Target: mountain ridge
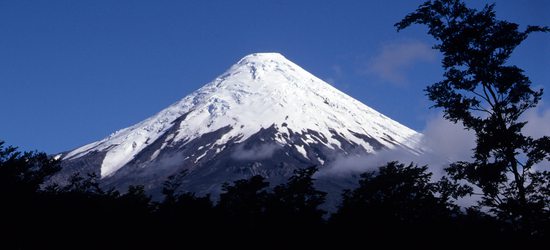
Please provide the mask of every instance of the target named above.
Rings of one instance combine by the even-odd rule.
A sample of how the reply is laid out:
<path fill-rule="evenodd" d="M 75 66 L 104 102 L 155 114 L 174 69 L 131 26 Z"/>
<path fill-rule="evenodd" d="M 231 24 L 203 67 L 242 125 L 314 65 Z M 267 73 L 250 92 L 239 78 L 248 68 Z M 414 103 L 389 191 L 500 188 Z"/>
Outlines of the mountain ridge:
<path fill-rule="evenodd" d="M 291 170 L 309 165 L 325 166 L 337 155 L 374 154 L 380 150 L 401 147 L 416 153 L 421 152 L 417 147 L 421 135 L 354 99 L 303 69 L 278 53 L 255 53 L 244 57 L 215 79 L 167 108 L 137 124 L 113 133 L 108 137 L 73 150 L 61 156 L 62 162 L 72 171 L 79 171 L 78 165 L 87 165 L 79 169 L 88 169 L 98 173 L 105 182 L 117 186 L 122 179 L 129 183 L 133 181 L 155 187 L 144 179 L 157 179 L 184 169 L 194 172 L 218 172 L 215 179 L 224 179 L 222 173 L 229 171 L 240 172 L 238 165 L 248 166 L 244 177 L 258 171 L 269 177 L 266 169 L 277 172 L 273 165 L 283 165 L 282 176 L 287 176 Z M 204 180 L 209 174 L 203 173 L 199 179 Z M 226 175 L 236 177 L 240 175 L 231 173 Z"/>

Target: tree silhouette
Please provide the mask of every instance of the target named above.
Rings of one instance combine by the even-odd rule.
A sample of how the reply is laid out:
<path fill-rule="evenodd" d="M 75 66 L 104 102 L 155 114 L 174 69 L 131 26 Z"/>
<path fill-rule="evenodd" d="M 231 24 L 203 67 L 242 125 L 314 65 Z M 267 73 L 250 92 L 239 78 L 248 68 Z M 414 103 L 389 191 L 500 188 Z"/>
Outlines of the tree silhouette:
<path fill-rule="evenodd" d="M 481 205 L 488 207 L 495 214 L 503 220 L 510 221 L 520 229 L 524 228 L 534 234 L 538 233 L 539 229 L 530 228 L 534 224 L 539 224 L 542 217 L 546 222 L 550 216 L 548 201 L 541 192 L 549 185 L 550 173 L 538 171 L 533 167 L 545 159 L 550 160 L 550 137 L 546 136 L 536 139 L 526 135 L 521 131 L 527 122 L 521 120 L 521 115 L 527 110 L 536 106 L 541 98 L 543 91 L 531 89 L 531 82 L 521 69 L 516 66 L 507 64 L 512 52 L 533 32 L 549 32 L 549 27 L 529 26 L 524 30 L 520 30 L 518 24 L 496 19 L 494 5 L 487 5 L 481 10 L 470 9 L 460 0 L 436 0 L 426 2 L 395 25 L 399 31 L 413 24 L 422 24 L 428 26 L 428 33 L 439 42 L 433 47 L 443 53 L 442 63 L 445 79 L 426 88 L 427 96 L 435 103 L 434 107 L 443 108 L 445 118 L 455 123 L 460 122 L 468 129 L 475 132 L 477 139 L 472 162 L 456 162 L 446 171 L 456 180 L 465 180 L 481 189 L 483 193 Z"/>
<path fill-rule="evenodd" d="M 55 160 L 43 153 L 33 152 L 18 152 L 16 147 L 4 146 L 4 142 L 0 140 L 0 219 L 3 229 L 1 235 L 0 247 L 5 246 L 8 248 L 21 248 L 30 246 L 36 240 L 35 226 L 41 224 L 35 223 L 42 217 L 51 215 L 41 210 L 41 198 L 39 193 L 40 187 L 45 181 L 50 176 L 59 170 L 59 162 Z"/>
<path fill-rule="evenodd" d="M 318 208 L 323 204 L 325 200 L 326 193 L 315 189 L 313 182 L 313 175 L 318 169 L 314 166 L 308 168 L 295 170 L 294 175 L 289 178 L 288 182 L 275 187 L 269 197 L 266 212 L 269 217 L 270 223 L 273 227 L 284 228 L 287 230 L 313 230 L 323 223 L 323 216 L 326 212 Z"/>
<path fill-rule="evenodd" d="M 231 226 L 247 230 L 257 229 L 262 223 L 265 215 L 265 206 L 268 194 L 266 189 L 269 185 L 262 176 L 256 175 L 249 179 L 237 180 L 231 185 L 227 183 L 223 184 L 222 188 L 223 192 L 217 205 L 227 223 Z"/>
<path fill-rule="evenodd" d="M 100 187 L 99 180 L 99 176 L 94 173 L 89 173 L 84 176 L 77 172 L 68 177 L 68 184 L 62 187 L 58 187 L 58 192 L 67 193 L 87 194 L 92 195 L 101 195 L 105 193 L 103 189 Z"/>
<path fill-rule="evenodd" d="M 178 191 L 182 184 L 183 179 L 187 176 L 188 172 L 187 170 L 183 170 L 183 171 L 177 173 L 169 176 L 165 182 L 163 184 L 162 193 L 164 196 L 164 200 L 163 204 L 167 204 L 174 203 L 177 201 Z"/>
<path fill-rule="evenodd" d="M 374 238 L 403 237 L 414 239 L 421 234 L 439 235 L 438 231 L 457 211 L 453 211 L 446 198 L 438 195 L 439 189 L 437 183 L 430 181 L 432 174 L 428 171 L 426 166 L 419 167 L 412 164 L 406 166 L 397 162 L 391 162 L 379 168 L 378 172 L 368 172 L 361 174 L 358 187 L 353 190 L 346 190 L 343 194 L 343 201 L 337 212 L 331 218 L 331 224 L 337 226 L 336 230 L 348 232 L 350 228 L 361 228 L 361 234 L 369 235 Z"/>
<path fill-rule="evenodd" d="M 151 196 L 145 193 L 144 186 L 134 186 L 130 185 L 128 188 L 127 192 L 115 198 L 115 202 L 118 209 L 116 215 L 124 218 L 121 219 L 128 223 L 132 224 L 149 223 L 150 218 L 149 218 L 153 211 L 154 207 L 151 200 Z"/>
<path fill-rule="evenodd" d="M 323 219 L 324 212 L 320 207 L 325 198 L 325 193 L 315 189 L 313 175 L 318 170 L 314 167 L 297 170 L 286 182 L 271 189 L 263 177 L 257 176 L 223 185 L 223 192 L 216 207 L 209 196 L 200 197 L 180 189 L 187 172 L 182 172 L 168 178 L 162 187 L 165 198 L 162 202 L 153 202 L 143 186 L 129 186 L 127 191 L 120 193 L 112 189 L 103 190 L 96 175 L 73 175 L 66 186 L 52 186 L 41 188 L 45 179 L 58 168 L 58 162 L 41 153 L 20 153 L 13 147 L 4 148 L 0 143 L 0 177 L 2 181 L 0 214 L 3 230 L 1 248 L 72 248 L 82 246 L 91 248 L 110 247 L 132 247 L 167 248 L 189 243 L 199 243 L 205 246 L 232 245 L 239 247 L 267 244 L 272 247 L 303 246 L 325 246 L 332 243 L 342 246 L 370 245 L 374 242 L 390 245 L 427 246 L 427 242 L 445 244 L 451 240 L 468 239 L 492 246 L 506 246 L 510 243 L 534 244 L 542 242 L 510 230 L 504 221 L 499 221 L 475 208 L 468 208 L 463 214 L 451 200 L 472 190 L 446 178 L 433 182 L 427 168 L 391 162 L 376 171 L 362 174 L 357 188 L 344 192 L 342 204 L 327 224 Z M 547 175 L 539 172 L 534 175 L 527 189 L 547 206 L 550 193 Z M 548 234 L 539 224 L 531 227 L 539 229 L 535 235 Z M 540 216 L 540 222 L 548 219 Z"/>
<path fill-rule="evenodd" d="M 160 223 L 163 228 L 162 234 L 169 235 L 176 237 L 184 231 L 189 235 L 193 235 L 202 234 L 205 230 L 209 230 L 211 234 L 216 234 L 218 217 L 215 212 L 214 207 L 209 195 L 202 197 L 197 197 L 194 193 L 186 192 L 178 192 L 182 184 L 183 179 L 189 173 L 185 170 L 171 176 L 164 182 L 162 192 L 164 196 L 163 202 L 159 204 L 156 213 Z M 185 225 L 186 230 L 172 230 L 175 228 L 180 228 Z"/>
<path fill-rule="evenodd" d="M 59 162 L 48 156 L 44 153 L 32 152 L 21 152 L 17 151 L 17 148 L 9 146 L 5 147 L 3 141 L 0 141 L 0 191 L 3 196 L 13 196 L 12 198 L 26 194 L 32 194 L 36 192 L 48 177 L 60 170 Z"/>

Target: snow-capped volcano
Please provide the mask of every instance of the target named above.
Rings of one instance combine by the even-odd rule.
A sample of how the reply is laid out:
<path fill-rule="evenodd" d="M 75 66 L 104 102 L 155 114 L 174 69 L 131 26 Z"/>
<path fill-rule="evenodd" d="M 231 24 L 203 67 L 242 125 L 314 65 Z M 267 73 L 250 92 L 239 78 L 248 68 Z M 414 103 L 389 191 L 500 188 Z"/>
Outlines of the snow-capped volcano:
<path fill-rule="evenodd" d="M 66 172 L 83 171 L 99 173 L 105 181 L 116 186 L 123 182 L 127 185 L 143 184 L 152 188 L 165 177 L 185 169 L 189 169 L 189 184 L 192 189 L 197 189 L 197 185 L 205 189 L 212 189 L 211 185 L 255 174 L 287 176 L 293 169 L 313 165 L 323 166 L 327 164 L 337 155 L 374 153 L 385 148 L 403 147 L 415 152 L 419 138 L 418 133 L 383 115 L 333 87 L 277 53 L 256 53 L 244 57 L 224 73 L 211 82 L 151 117 L 133 126 L 118 131 L 103 139 L 61 155 Z"/>

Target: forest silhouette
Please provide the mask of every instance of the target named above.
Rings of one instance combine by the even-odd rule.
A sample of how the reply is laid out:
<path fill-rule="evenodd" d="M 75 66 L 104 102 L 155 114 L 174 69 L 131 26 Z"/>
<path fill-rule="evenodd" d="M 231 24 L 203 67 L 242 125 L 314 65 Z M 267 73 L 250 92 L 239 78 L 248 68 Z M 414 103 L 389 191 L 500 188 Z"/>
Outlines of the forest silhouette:
<path fill-rule="evenodd" d="M 297 170 L 287 182 L 272 188 L 261 175 L 225 184 L 217 203 L 208 196 L 201 197 L 178 189 L 186 172 L 170 177 L 164 184 L 162 201 L 154 201 L 145 192 L 143 186 L 130 186 L 125 193 L 100 188 L 98 176 L 92 175 L 73 175 L 66 186 L 40 186 L 59 169 L 59 162 L 42 153 L 18 152 L 15 148 L 2 145 L 0 149 L 0 193 L 2 200 L 0 211 L 3 229 L 1 245 L 8 249 L 60 248 L 147 247 L 161 248 L 183 247 L 187 244 L 201 244 L 206 247 L 223 246 L 253 247 L 260 244 L 266 248 L 296 246 L 367 246 L 372 245 L 433 247 L 451 242 L 455 245 L 487 244 L 491 246 L 530 245 L 547 243 L 550 223 L 547 217 L 525 228 L 518 228 L 515 222 L 506 220 L 483 211 L 481 206 L 462 208 L 455 204 L 453 198 L 467 194 L 469 189 L 457 186 L 446 178 L 433 182 L 427 167 L 390 162 L 375 171 L 362 173 L 357 188 L 343 192 L 342 202 L 336 211 L 329 213 L 321 209 L 326 193 L 315 189 L 313 174 L 317 171 L 316 167 Z"/>
<path fill-rule="evenodd" d="M 450 163 L 443 178 L 435 179 L 426 166 L 389 162 L 373 171 L 362 173 L 355 188 L 342 192 L 341 202 L 335 211 L 324 211 L 321 207 L 325 201 L 326 193 L 316 189 L 314 175 L 318 169 L 314 166 L 298 170 L 283 184 L 271 186 L 263 176 L 257 176 L 223 184 L 220 197 L 200 196 L 180 189 L 187 171 L 168 177 L 162 188 L 162 200 L 153 200 L 142 186 L 131 186 L 124 192 L 102 189 L 98 176 L 84 173 L 71 176 L 65 186 L 49 183 L 49 178 L 60 170 L 60 162 L 44 153 L 20 151 L 0 141 L 0 214 L 2 228 L 0 240 L 2 249 L 69 248 L 150 248 L 187 247 L 198 244 L 205 247 L 222 246 L 266 248 L 297 247 L 374 247 L 378 245 L 432 248 L 452 247 L 499 247 L 548 245 L 550 228 L 550 172 L 543 169 L 550 159 L 550 137 L 533 138 L 521 132 L 527 122 L 519 119 L 526 110 L 536 107 L 544 91 L 531 88 L 531 82 L 521 68 L 507 64 L 513 50 L 533 33 L 550 31 L 549 27 L 529 26 L 521 31 L 518 24 L 496 19 L 494 4 L 479 10 L 469 8 L 460 0 L 433 0 L 423 4 L 396 24 L 398 31 L 415 24 L 426 25 L 429 33 L 438 43 L 433 46 L 443 54 L 444 80 L 428 86 L 425 91 L 435 107 L 442 109 L 445 118 L 476 133 L 476 146 L 472 151 L 472 160 Z M 467 207 L 457 205 L 457 199 L 472 195 L 480 196 L 480 201 Z"/>

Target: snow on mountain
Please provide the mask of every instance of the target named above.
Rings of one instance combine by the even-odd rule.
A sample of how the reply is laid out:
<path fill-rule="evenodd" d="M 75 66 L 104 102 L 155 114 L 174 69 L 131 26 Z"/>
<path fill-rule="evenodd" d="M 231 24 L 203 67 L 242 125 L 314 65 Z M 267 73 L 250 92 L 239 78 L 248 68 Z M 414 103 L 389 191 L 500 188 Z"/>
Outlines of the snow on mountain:
<path fill-rule="evenodd" d="M 323 165 L 330 160 L 323 152 L 334 150 L 345 154 L 364 153 L 373 153 L 382 148 L 402 147 L 416 152 L 420 134 L 383 115 L 333 87 L 305 70 L 278 53 L 256 53 L 244 57 L 224 73 L 211 82 L 151 117 L 133 126 L 117 131 L 104 139 L 81 147 L 63 155 L 63 162 L 78 162 L 94 156 L 94 162 L 101 163 L 98 167 L 102 178 L 113 176 L 123 167 L 139 163 L 140 168 L 155 168 L 155 162 L 160 162 L 159 156 L 169 147 L 172 152 L 181 151 L 179 160 L 182 164 L 192 168 L 202 161 L 213 160 L 232 145 L 232 156 L 238 160 L 252 160 L 261 154 L 285 148 L 299 154 L 300 161 Z M 260 150 L 253 151 L 234 157 L 244 144 L 261 131 L 270 135 L 257 136 Z M 193 144 L 194 151 L 182 152 Z M 208 140 L 204 139 L 206 135 L 211 135 Z"/>

